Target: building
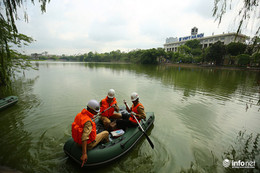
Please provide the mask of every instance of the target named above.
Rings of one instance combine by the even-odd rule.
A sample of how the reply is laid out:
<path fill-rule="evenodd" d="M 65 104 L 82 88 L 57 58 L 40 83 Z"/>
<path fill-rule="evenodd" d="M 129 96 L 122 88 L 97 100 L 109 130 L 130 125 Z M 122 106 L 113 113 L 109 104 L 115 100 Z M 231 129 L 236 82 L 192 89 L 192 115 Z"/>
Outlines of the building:
<path fill-rule="evenodd" d="M 31 54 L 31 58 L 35 60 L 39 60 L 39 57 L 43 56 L 41 55 L 43 54 L 33 53 Z"/>
<path fill-rule="evenodd" d="M 198 28 L 194 27 L 191 31 L 191 36 L 181 37 L 179 38 L 175 37 L 175 39 L 169 39 L 173 37 L 171 37 L 166 39 L 166 44 L 165 42 L 164 47 L 165 51 L 169 52 L 170 51 L 176 52 L 178 51 L 178 47 L 185 44 L 188 40 L 196 39 L 199 40 L 202 47 L 202 48 L 206 48 L 219 41 L 226 45 L 232 42 L 239 42 L 244 43 L 250 38 L 247 36 L 242 34 L 232 33 L 225 33 L 217 35 L 212 34 L 212 36 L 210 36 L 204 37 L 204 33 L 197 34 L 198 32 Z"/>
<path fill-rule="evenodd" d="M 191 35 L 197 35 L 198 31 L 198 28 L 194 27 L 191 29 Z"/>

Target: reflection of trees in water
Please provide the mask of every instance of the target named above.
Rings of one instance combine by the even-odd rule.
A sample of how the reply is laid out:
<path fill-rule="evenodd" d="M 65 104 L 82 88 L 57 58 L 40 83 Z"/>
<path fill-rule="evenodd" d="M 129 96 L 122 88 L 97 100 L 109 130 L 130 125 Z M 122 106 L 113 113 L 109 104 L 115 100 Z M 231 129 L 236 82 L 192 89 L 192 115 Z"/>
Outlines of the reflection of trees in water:
<path fill-rule="evenodd" d="M 166 66 L 128 64 L 96 63 L 85 63 L 84 66 L 91 69 L 104 68 L 110 69 L 114 73 L 128 72 L 132 72 L 138 75 L 143 75 L 147 78 L 152 80 L 155 79 L 161 81 L 165 85 L 172 88 L 183 91 L 184 100 L 191 96 L 194 96 L 199 93 L 209 95 L 219 100 L 230 100 L 234 95 L 238 94 L 239 96 L 238 100 L 245 103 L 246 110 L 248 108 L 247 104 L 251 106 L 254 105 L 260 104 L 260 76 L 260 72 L 253 71 L 227 70 L 221 69 L 199 68 L 190 67 L 184 68 L 180 67 Z M 257 93 L 259 96 L 257 99 Z M 260 106 L 259 109 L 260 112 Z"/>
<path fill-rule="evenodd" d="M 57 64 L 65 66 L 83 66 L 91 70 L 96 70 L 99 68 L 103 68 L 110 69 L 114 73 L 132 72 L 138 75 L 145 75 L 146 78 L 155 79 L 161 81 L 165 85 L 171 87 L 178 90 L 182 90 L 183 92 L 184 99 L 195 95 L 199 92 L 209 94 L 215 98 L 221 100 L 228 100 L 237 93 L 241 95 L 238 99 L 246 104 L 245 107 L 247 109 L 252 105 L 260 104 L 260 76 L 260 72 L 249 71 L 229 70 L 218 69 L 200 68 L 188 67 L 188 68 L 168 66 L 145 65 L 131 64 L 124 64 L 102 63 L 79 63 L 43 62 L 39 65 L 44 65 L 48 68 L 52 66 L 56 66 Z M 259 98 L 256 98 L 256 94 L 258 92 Z M 260 112 L 260 106 L 259 109 Z"/>
<path fill-rule="evenodd" d="M 1 116 L 0 119 L 0 132 L 1 130 L 0 137 L 0 161 L 1 165 L 3 165 L 27 172 L 31 170 L 27 166 L 37 164 L 30 152 L 31 145 L 33 140 L 30 133 L 24 129 L 24 125 L 25 127 L 24 120 L 33 107 L 37 107 L 40 103 L 40 101 L 37 96 L 33 94 L 33 87 L 38 78 L 30 79 L 25 79 L 25 77 L 21 77 L 12 82 L 12 86 L 6 87 L 1 87 L 1 94 L 5 96 L 12 95 L 17 95 L 19 100 L 17 104 L 4 110 L 0 112 Z"/>
<path fill-rule="evenodd" d="M 259 93 L 260 98 L 259 87 L 257 90 L 257 82 L 260 82 L 260 72 L 249 71 L 229 70 L 218 69 L 200 68 L 185 68 L 169 66 L 142 65 L 130 64 L 89 63 L 84 63 L 85 67 L 92 69 L 99 68 L 107 68 L 116 73 L 119 73 L 124 71 L 128 71 L 136 73 L 138 75 L 144 75 L 148 78 L 160 80 L 164 85 L 172 87 L 183 91 L 185 97 L 189 97 L 190 95 L 194 95 L 196 91 L 210 93 L 218 99 L 227 99 L 237 92 L 250 98 L 256 93 Z M 259 99 L 252 98 L 255 105 Z M 246 102 L 246 100 L 243 101 Z"/>

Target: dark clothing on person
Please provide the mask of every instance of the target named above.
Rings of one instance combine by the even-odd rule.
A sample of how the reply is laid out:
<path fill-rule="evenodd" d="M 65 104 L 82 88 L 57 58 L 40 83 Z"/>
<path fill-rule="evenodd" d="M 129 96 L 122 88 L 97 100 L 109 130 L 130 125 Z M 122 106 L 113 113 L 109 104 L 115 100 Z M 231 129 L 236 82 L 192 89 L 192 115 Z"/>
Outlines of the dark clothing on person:
<path fill-rule="evenodd" d="M 139 124 L 131 123 L 133 122 L 129 121 L 129 119 L 131 115 L 130 113 L 122 113 L 122 119 L 120 120 L 116 120 L 116 122 L 117 128 L 121 129 L 126 130 L 127 127 L 135 127 Z"/>

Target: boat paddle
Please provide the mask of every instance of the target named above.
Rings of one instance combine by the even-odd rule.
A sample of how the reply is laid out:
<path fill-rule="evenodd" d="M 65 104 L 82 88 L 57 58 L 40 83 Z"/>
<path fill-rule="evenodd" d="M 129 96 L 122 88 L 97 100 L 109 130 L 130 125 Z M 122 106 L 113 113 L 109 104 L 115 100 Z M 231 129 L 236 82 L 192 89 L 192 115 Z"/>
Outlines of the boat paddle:
<path fill-rule="evenodd" d="M 133 116 L 137 122 L 141 130 L 145 136 L 149 143 L 152 148 L 153 149 L 154 149 L 154 145 L 144 130 L 136 117 L 134 112 L 131 112 L 131 116 Z M 129 108 L 128 104 L 126 102 L 127 107 Z"/>
<path fill-rule="evenodd" d="M 134 114 L 136 113 L 132 113 L 133 118 L 134 117 L 138 124 L 141 130 L 145 136 L 149 143 L 152 148 L 153 149 L 154 149 L 154 145 L 144 130 L 138 120 Z"/>
<path fill-rule="evenodd" d="M 99 116 L 103 113 L 105 112 L 114 106 L 114 104 L 112 105 L 106 109 L 104 111 L 100 112 L 93 117 L 95 118 Z"/>

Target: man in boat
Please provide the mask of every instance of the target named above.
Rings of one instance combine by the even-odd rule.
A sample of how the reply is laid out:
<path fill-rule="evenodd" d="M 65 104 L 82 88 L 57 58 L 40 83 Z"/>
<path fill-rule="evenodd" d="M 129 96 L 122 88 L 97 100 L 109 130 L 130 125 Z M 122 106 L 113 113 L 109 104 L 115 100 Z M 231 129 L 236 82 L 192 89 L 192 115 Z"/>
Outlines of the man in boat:
<path fill-rule="evenodd" d="M 102 99 L 100 103 L 101 121 L 102 121 L 105 128 L 106 129 L 110 131 L 114 128 L 113 125 L 113 123 L 111 123 L 111 119 L 118 119 L 122 118 L 122 115 L 117 111 L 119 111 L 119 107 L 118 107 L 116 98 L 115 97 L 115 91 L 114 89 L 110 89 L 107 94 L 106 98 Z"/>
<path fill-rule="evenodd" d="M 100 107 L 99 103 L 95 100 L 90 100 L 87 104 L 87 108 L 85 108 L 79 113 L 77 115 L 74 120 L 72 124 L 72 136 L 75 142 L 81 146 L 82 146 L 82 154 L 81 158 L 82 162 L 81 168 L 83 166 L 87 160 L 88 156 L 87 155 L 87 150 L 90 150 L 96 146 L 96 145 L 102 141 L 107 142 L 109 142 L 109 132 L 107 131 L 102 131 L 101 133 L 97 134 L 96 133 L 96 126 L 94 118 L 94 114 L 95 115 L 99 112 L 100 108 Z"/>
<path fill-rule="evenodd" d="M 131 95 L 131 100 L 133 104 L 131 108 L 129 108 L 125 100 L 124 101 L 125 107 L 126 105 L 126 109 L 130 114 L 131 115 L 127 114 L 123 114 L 122 117 L 124 119 L 120 120 L 117 120 L 116 123 L 117 128 L 126 130 L 126 127 L 133 127 L 138 125 L 136 120 L 135 119 L 132 115 L 134 114 L 140 123 L 141 119 L 146 119 L 146 114 L 144 110 L 144 106 L 139 102 L 139 95 L 135 92 L 134 91 Z"/>

